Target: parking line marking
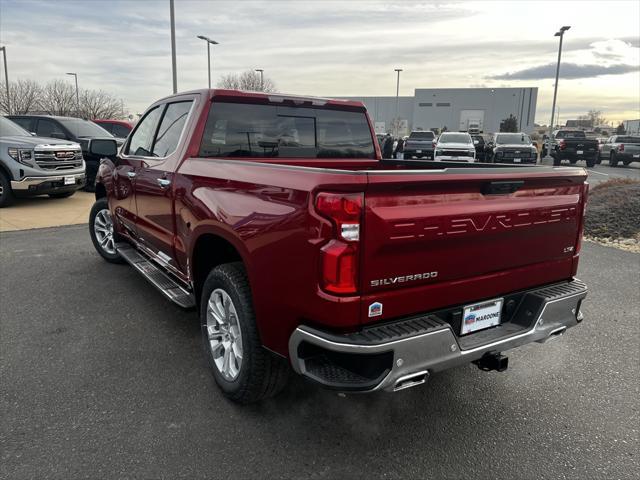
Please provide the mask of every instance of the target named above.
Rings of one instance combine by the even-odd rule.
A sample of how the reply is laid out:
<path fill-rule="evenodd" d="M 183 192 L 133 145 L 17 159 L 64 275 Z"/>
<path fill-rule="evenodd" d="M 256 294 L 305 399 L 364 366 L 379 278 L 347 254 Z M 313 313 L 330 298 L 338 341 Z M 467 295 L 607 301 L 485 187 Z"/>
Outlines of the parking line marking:
<path fill-rule="evenodd" d="M 587 171 L 593 173 L 606 176 L 609 176 L 609 174 L 598 172 L 591 170 L 587 169 Z"/>

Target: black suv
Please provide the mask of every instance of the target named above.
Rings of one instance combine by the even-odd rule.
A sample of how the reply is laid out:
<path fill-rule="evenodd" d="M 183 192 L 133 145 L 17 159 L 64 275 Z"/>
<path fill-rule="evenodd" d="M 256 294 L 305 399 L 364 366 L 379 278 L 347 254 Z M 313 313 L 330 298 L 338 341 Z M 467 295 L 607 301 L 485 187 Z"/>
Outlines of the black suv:
<path fill-rule="evenodd" d="M 8 115 L 7 117 L 28 131 L 33 132 L 39 137 L 46 137 L 72 141 L 81 145 L 86 167 L 86 190 L 93 190 L 95 186 L 95 179 L 101 158 L 90 152 L 90 142 L 95 139 L 105 139 L 118 140 L 103 128 L 92 122 L 78 118 L 42 115 Z"/>

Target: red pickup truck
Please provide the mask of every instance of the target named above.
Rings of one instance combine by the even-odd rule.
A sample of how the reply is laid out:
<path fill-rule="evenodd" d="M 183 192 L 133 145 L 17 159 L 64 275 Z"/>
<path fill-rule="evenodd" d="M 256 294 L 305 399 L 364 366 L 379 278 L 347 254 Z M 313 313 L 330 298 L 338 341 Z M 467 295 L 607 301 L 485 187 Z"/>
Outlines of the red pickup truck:
<path fill-rule="evenodd" d="M 204 348 L 216 382 L 229 398 L 242 403 L 257 401 L 282 389 L 290 369 L 324 386 L 344 392 L 393 391 L 424 383 L 431 373 L 474 361 L 482 370 L 505 370 L 508 360 L 501 352 L 535 341 L 542 343 L 579 323 L 587 286 L 576 278 L 588 186 L 583 168 L 391 160 L 383 162 L 369 116 L 360 102 L 225 90 L 203 90 L 174 95 L 156 102 L 145 113 L 119 152 L 106 152 L 97 177 L 96 200 L 90 215 L 90 235 L 97 250 L 107 261 L 129 263 L 181 308 L 199 308 Z"/>

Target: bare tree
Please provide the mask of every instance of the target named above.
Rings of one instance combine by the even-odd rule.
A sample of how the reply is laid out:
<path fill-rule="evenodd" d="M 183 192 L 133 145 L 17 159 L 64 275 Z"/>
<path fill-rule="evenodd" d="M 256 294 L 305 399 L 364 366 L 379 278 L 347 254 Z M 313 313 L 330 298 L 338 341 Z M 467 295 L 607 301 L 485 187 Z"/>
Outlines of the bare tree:
<path fill-rule="evenodd" d="M 257 72 L 250 70 L 248 70 L 240 74 L 230 74 L 222 77 L 221 81 L 218 83 L 219 87 L 228 89 L 252 91 L 272 92 L 276 92 L 276 87 L 274 81 L 265 76 L 261 80 L 261 75 Z"/>
<path fill-rule="evenodd" d="M 122 102 L 106 92 L 93 90 L 83 90 L 80 95 L 80 117 L 88 119 L 109 119 L 122 118 L 124 115 Z"/>
<path fill-rule="evenodd" d="M 9 82 L 9 104 L 7 104 L 7 92 L 4 84 L 0 84 L 0 111 L 5 114 L 25 114 L 36 108 L 40 94 L 41 88 L 36 81 L 19 79 L 13 82 Z"/>
<path fill-rule="evenodd" d="M 601 125 L 606 124 L 606 119 L 602 114 L 602 112 L 598 110 L 592 109 L 587 113 L 587 117 L 591 120 L 593 126 Z"/>
<path fill-rule="evenodd" d="M 78 109 L 76 102 L 75 88 L 70 83 L 60 80 L 53 80 L 45 85 L 42 89 L 40 98 L 38 104 L 38 109 L 46 114 L 66 116 L 76 115 Z"/>

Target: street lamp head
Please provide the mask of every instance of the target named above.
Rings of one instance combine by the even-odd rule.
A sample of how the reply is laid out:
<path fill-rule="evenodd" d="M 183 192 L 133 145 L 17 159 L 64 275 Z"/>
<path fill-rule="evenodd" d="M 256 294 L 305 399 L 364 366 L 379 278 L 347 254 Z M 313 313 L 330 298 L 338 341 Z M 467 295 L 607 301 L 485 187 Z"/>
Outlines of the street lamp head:
<path fill-rule="evenodd" d="M 565 26 L 561 27 L 560 32 L 561 30 L 563 32 L 568 30 L 572 27 L 570 26 Z"/>
<path fill-rule="evenodd" d="M 404 70 L 402 69 L 394 69 L 394 71 L 398 72 L 402 72 Z"/>
<path fill-rule="evenodd" d="M 65 73 L 68 75 L 76 75 L 76 73 L 70 72 Z"/>
<path fill-rule="evenodd" d="M 219 43 L 207 37 L 202 35 L 198 35 L 197 38 L 205 41 L 211 44 L 219 44 Z"/>

